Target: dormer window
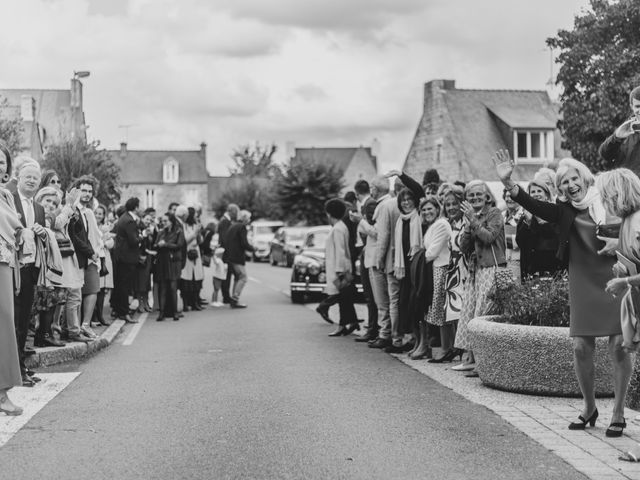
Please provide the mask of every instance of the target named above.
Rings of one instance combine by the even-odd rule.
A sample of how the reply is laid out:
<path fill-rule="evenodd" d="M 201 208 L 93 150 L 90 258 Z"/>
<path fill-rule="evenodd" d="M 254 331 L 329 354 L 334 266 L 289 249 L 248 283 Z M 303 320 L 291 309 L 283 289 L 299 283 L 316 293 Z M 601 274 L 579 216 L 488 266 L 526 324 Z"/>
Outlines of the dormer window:
<path fill-rule="evenodd" d="M 553 131 L 549 130 L 514 130 L 514 157 L 517 163 L 547 163 L 554 160 L 554 142 Z"/>
<path fill-rule="evenodd" d="M 163 183 L 178 183 L 179 179 L 179 165 L 177 161 L 173 158 L 169 158 L 164 162 L 163 169 Z"/>

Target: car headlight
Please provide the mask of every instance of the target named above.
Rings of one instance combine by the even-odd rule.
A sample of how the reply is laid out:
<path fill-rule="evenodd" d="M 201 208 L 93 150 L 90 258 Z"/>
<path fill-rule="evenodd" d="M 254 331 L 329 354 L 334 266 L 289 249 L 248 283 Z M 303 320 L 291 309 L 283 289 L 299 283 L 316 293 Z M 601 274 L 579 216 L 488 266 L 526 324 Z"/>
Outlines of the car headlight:
<path fill-rule="evenodd" d="M 309 274 L 313 275 L 317 275 L 319 274 L 321 269 L 319 264 L 315 262 L 310 262 L 308 265 L 308 270 Z"/>
<path fill-rule="evenodd" d="M 327 282 L 326 281 L 326 274 L 324 273 L 320 273 L 320 275 L 318 277 L 318 282 L 321 283 Z"/>
<path fill-rule="evenodd" d="M 307 270 L 307 265 L 305 264 L 299 263 L 295 265 L 295 268 L 299 273 L 304 274 L 305 274 Z"/>

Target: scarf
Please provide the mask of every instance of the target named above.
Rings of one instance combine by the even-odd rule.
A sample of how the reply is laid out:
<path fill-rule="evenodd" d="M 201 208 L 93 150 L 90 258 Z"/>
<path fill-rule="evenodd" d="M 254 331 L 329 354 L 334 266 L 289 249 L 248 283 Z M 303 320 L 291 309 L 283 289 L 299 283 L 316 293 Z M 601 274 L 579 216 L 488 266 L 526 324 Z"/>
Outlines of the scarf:
<path fill-rule="evenodd" d="M 14 253 L 13 270 L 15 295 L 19 295 L 21 283 L 19 269 L 19 262 L 17 256 L 17 241 L 16 234 L 21 231 L 23 227 L 15 207 L 13 197 L 9 191 L 0 186 L 0 236 Z"/>
<path fill-rule="evenodd" d="M 406 267 L 404 261 L 404 253 L 402 247 L 402 238 L 403 224 L 404 220 L 408 220 L 410 225 L 409 230 L 410 251 L 406 255 L 411 258 L 415 253 L 419 251 L 422 246 L 422 226 L 420 216 L 416 208 L 408 214 L 401 214 L 395 226 L 395 233 L 394 272 L 397 279 L 403 279 L 406 273 Z"/>
<path fill-rule="evenodd" d="M 584 198 L 580 202 L 571 201 L 571 203 L 577 210 L 583 210 L 588 208 L 589 214 L 592 219 L 597 225 L 606 223 L 606 212 L 601 199 L 599 191 L 593 186 L 590 186 Z"/>

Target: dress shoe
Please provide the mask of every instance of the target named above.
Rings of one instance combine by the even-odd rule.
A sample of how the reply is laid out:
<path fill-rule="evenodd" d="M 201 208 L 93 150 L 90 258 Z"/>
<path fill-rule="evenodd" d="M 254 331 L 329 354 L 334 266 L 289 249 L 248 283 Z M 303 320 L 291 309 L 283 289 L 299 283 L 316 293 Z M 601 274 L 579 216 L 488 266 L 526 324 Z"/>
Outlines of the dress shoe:
<path fill-rule="evenodd" d="M 247 304 L 243 304 L 238 302 L 232 302 L 230 305 L 231 308 L 238 309 L 243 308 L 247 308 Z"/>
<path fill-rule="evenodd" d="M 104 319 L 100 319 L 99 322 L 100 325 L 107 326 L 109 326 L 113 323 L 110 321 L 108 321 Z"/>
<path fill-rule="evenodd" d="M 195 311 L 202 311 L 203 309 L 203 307 L 198 304 L 196 304 L 191 308 Z"/>
<path fill-rule="evenodd" d="M 407 344 L 403 345 L 390 345 L 383 349 L 387 353 L 404 353 L 410 350 L 410 348 L 407 349 L 406 346 Z"/>
<path fill-rule="evenodd" d="M 181 312 L 179 312 L 175 315 L 179 318 L 183 318 L 184 316 L 185 315 Z"/>
<path fill-rule="evenodd" d="M 323 320 L 330 324 L 334 324 L 334 321 L 329 317 L 328 312 L 327 310 L 322 308 L 319 305 L 315 310 L 321 317 Z"/>
<path fill-rule="evenodd" d="M 61 347 L 66 345 L 65 343 L 54 338 L 55 337 L 48 336 L 43 339 L 39 339 L 33 342 L 36 347 Z"/>
<path fill-rule="evenodd" d="M 362 336 L 356 337 L 354 341 L 360 343 L 370 342 L 374 341 L 377 337 L 377 335 L 371 335 L 368 333 Z"/>
<path fill-rule="evenodd" d="M 368 345 L 369 347 L 370 348 L 383 349 L 391 345 L 391 340 L 389 339 L 377 338 L 376 340 Z"/>
<path fill-rule="evenodd" d="M 160 314 L 162 315 L 159 315 L 156 319 L 156 321 L 160 322 L 164 320 L 165 316 L 164 318 L 164 315 Z"/>
<path fill-rule="evenodd" d="M 128 323 L 138 323 L 138 320 L 133 318 L 129 315 L 124 315 L 126 316 L 121 316 L 120 319 L 121 319 Z"/>
<path fill-rule="evenodd" d="M 337 337 L 345 335 L 347 335 L 347 328 L 343 326 L 340 326 L 334 331 L 327 335 L 331 337 Z"/>
<path fill-rule="evenodd" d="M 24 355 L 27 356 L 33 355 L 37 352 L 32 348 L 28 347 L 25 347 L 23 351 Z"/>
<path fill-rule="evenodd" d="M 70 342 L 77 342 L 88 343 L 92 341 L 93 340 L 80 333 L 70 333 L 65 336 L 61 337 Z"/>
<path fill-rule="evenodd" d="M 33 379 L 33 378 L 26 374 L 23 374 L 22 377 L 22 386 L 27 387 L 34 387 L 36 383 Z"/>
<path fill-rule="evenodd" d="M 173 316 L 173 321 L 179 321 L 181 316 L 181 315 L 176 314 L 176 315 Z"/>

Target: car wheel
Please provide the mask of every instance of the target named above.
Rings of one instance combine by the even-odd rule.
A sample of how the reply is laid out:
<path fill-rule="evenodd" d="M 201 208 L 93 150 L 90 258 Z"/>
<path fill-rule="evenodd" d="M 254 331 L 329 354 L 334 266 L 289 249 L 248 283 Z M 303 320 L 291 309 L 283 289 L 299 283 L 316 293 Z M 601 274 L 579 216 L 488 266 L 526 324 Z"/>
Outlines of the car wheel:
<path fill-rule="evenodd" d="M 305 297 L 304 296 L 304 292 L 291 291 L 290 293 L 291 301 L 292 303 L 297 304 L 303 304 L 304 302 Z"/>

